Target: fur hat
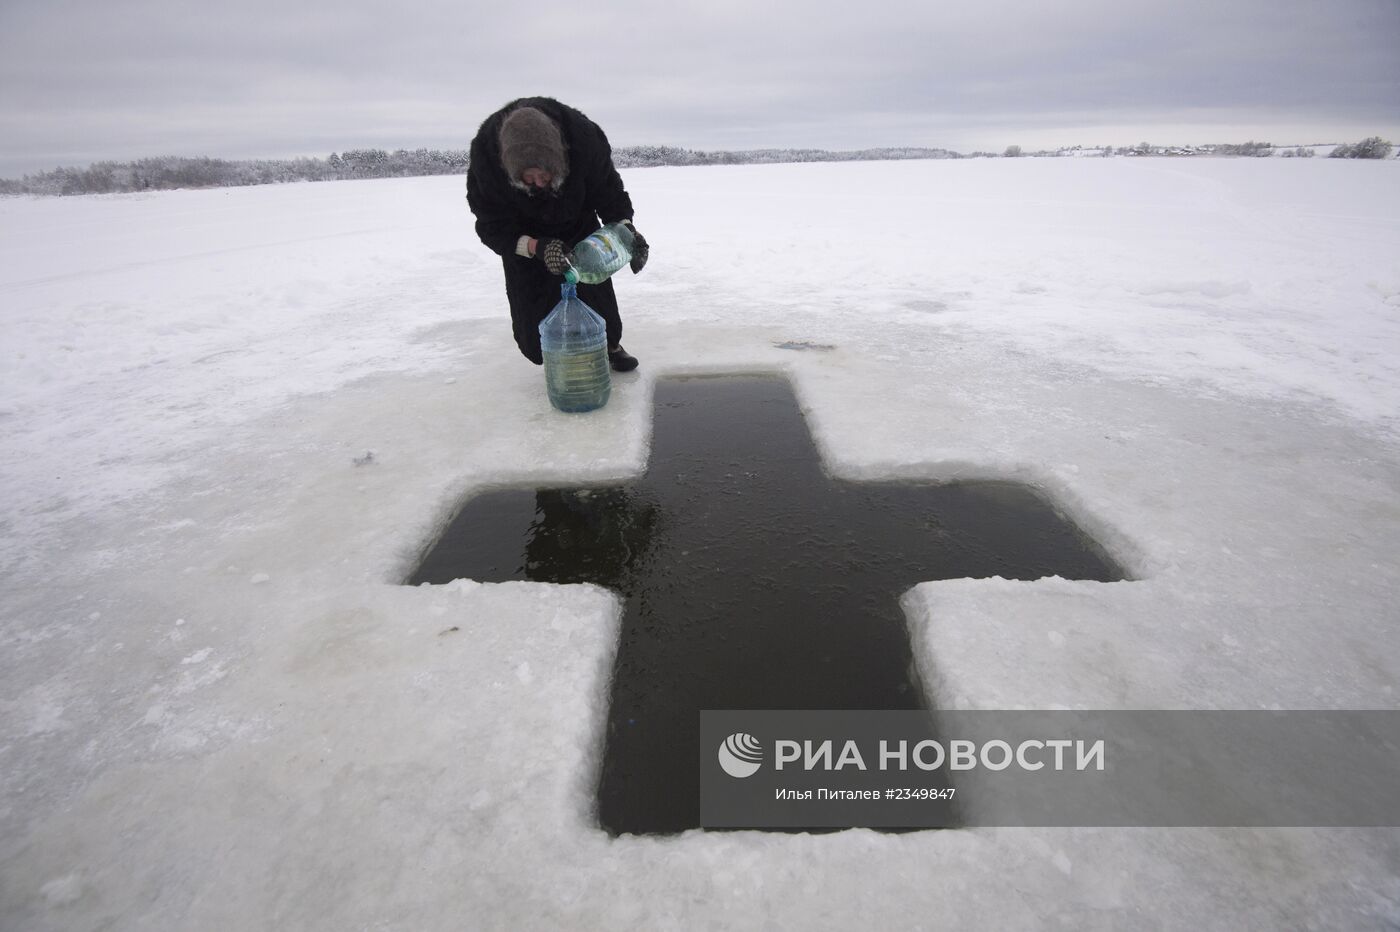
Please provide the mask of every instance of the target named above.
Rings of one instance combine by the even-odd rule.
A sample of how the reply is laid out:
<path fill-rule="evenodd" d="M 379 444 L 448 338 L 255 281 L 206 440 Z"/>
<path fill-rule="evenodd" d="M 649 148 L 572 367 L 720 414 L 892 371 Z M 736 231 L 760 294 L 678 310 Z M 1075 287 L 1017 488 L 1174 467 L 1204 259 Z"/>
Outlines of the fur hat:
<path fill-rule="evenodd" d="M 522 186 L 521 177 L 526 170 L 535 168 L 547 171 L 553 176 L 552 188 L 559 188 L 568 172 L 567 150 L 559 128 L 550 117 L 535 107 L 523 106 L 509 113 L 501 124 L 499 139 L 502 166 L 513 185 Z"/>

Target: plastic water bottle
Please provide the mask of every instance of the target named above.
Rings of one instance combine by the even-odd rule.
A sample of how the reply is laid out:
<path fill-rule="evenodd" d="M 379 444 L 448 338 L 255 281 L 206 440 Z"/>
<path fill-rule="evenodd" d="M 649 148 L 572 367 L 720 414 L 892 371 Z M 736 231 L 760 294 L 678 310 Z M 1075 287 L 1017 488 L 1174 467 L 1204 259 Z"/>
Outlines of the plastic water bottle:
<path fill-rule="evenodd" d="M 634 235 L 628 226 L 621 222 L 603 226 L 576 245 L 567 257 L 570 267 L 565 273 L 565 279 L 572 283 L 599 284 L 631 261 Z"/>
<path fill-rule="evenodd" d="M 610 370 L 607 354 L 606 324 L 603 319 L 577 296 L 576 284 L 566 281 L 561 287 L 561 300 L 539 326 L 548 397 L 555 408 L 564 412 L 583 412 L 603 407 L 610 396 Z"/>

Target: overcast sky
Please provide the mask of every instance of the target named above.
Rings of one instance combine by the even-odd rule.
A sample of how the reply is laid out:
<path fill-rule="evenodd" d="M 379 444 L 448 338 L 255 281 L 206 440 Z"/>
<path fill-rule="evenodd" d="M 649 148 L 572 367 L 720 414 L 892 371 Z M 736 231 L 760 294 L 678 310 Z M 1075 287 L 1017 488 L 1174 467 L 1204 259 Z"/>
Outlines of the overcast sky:
<path fill-rule="evenodd" d="M 886 2 L 882 0 L 636 0 L 580 2 L 290 0 L 0 0 L 0 177 L 68 165 L 166 154 L 239 158 L 323 155 L 349 148 L 465 148 L 483 118 L 512 98 L 541 94 L 575 105 L 602 125 L 615 145 L 663 144 L 694 148 L 933 146 L 966 151 L 1069 144 L 1198 143 L 1263 139 L 1282 145 L 1356 140 L 1376 133 L 1400 144 L 1400 0 L 985 0 Z"/>

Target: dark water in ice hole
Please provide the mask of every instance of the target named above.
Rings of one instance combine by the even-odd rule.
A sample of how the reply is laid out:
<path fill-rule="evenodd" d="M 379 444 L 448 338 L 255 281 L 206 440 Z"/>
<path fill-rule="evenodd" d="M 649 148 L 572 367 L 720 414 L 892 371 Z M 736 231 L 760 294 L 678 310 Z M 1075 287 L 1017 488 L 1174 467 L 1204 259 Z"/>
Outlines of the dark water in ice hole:
<path fill-rule="evenodd" d="M 697 728 L 701 709 L 922 709 L 926 706 L 915 676 L 900 595 L 921 581 L 968 577 L 1120 579 L 1124 576 L 1088 539 L 1028 487 L 1008 482 L 850 482 L 827 477 L 788 382 L 777 377 L 667 379 L 656 384 L 653 446 L 646 475 L 616 487 L 513 489 L 486 492 L 467 502 L 406 583 L 444 583 L 463 577 L 483 581 L 591 582 L 615 590 L 625 600 L 597 799 L 600 825 L 610 833 L 673 833 L 699 826 Z"/>

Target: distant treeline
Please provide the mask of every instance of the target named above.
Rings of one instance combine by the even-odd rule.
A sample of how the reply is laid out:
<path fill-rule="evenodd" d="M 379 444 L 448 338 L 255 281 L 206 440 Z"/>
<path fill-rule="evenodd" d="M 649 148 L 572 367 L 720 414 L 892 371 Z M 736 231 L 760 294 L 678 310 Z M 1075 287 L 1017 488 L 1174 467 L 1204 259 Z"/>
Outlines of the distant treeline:
<path fill-rule="evenodd" d="M 405 150 L 359 149 L 331 154 L 328 158 L 240 161 L 206 158 L 159 157 L 129 162 L 103 161 L 84 168 L 59 168 L 15 180 L 0 179 L 0 194 L 76 195 L 190 188 L 229 187 L 294 182 L 464 174 L 470 162 L 467 150 Z M 696 151 L 666 146 L 636 146 L 614 148 L 614 162 L 620 167 L 726 165 L 832 161 L 959 158 L 958 153 L 940 149 L 890 148 L 842 152 L 807 150 Z"/>
<path fill-rule="evenodd" d="M 834 151 L 814 149 L 769 149 L 734 151 L 698 151 L 666 146 L 634 146 L 614 149 L 614 161 L 620 167 L 770 164 L 808 162 L 874 161 L 963 158 L 962 154 L 941 148 L 881 148 L 845 151 Z"/>
<path fill-rule="evenodd" d="M 84 168 L 58 168 L 16 180 L 0 179 L 0 194 L 69 195 L 257 185 L 296 182 L 464 174 L 470 159 L 467 150 L 411 150 L 353 149 L 321 158 L 239 161 L 209 158 L 158 157 L 129 162 L 103 161 Z M 615 147 L 613 160 L 620 167 L 772 164 L 806 162 L 869 161 L 995 157 L 995 153 L 977 152 L 969 156 L 941 148 L 883 148 L 843 151 L 808 149 L 771 149 L 736 151 L 699 151 L 667 146 Z M 1184 149 L 1143 146 L 1103 150 L 1103 155 L 1184 155 L 1207 154 L 1252 156 L 1273 155 L 1274 147 L 1267 143 L 1249 143 Z M 1375 136 L 1356 144 L 1336 147 L 1331 157 L 1388 158 L 1392 150 L 1391 144 Z M 1062 149 L 1049 152 L 1024 153 L 1039 156 L 1077 155 L 1076 150 Z M 1283 155 L 1311 156 L 1311 149 L 1284 150 Z M 1003 156 L 1022 156 L 1019 146 L 1009 146 Z"/>
<path fill-rule="evenodd" d="M 1277 146 L 1273 143 L 1252 141 L 1236 144 L 1214 144 L 1194 146 L 1157 146 L 1146 142 L 1126 147 L 1099 146 L 1091 147 L 1075 146 L 1067 148 L 1026 152 L 1019 146 L 1009 146 L 1001 155 L 1005 157 L 1055 157 L 1088 155 L 1106 157 L 1184 157 L 1203 156 L 1308 158 L 1316 156 L 1316 148 L 1330 148 L 1329 158 L 1388 159 L 1394 150 L 1392 144 L 1378 137 L 1370 137 L 1359 143 L 1343 145 L 1321 144 L 1314 146 Z M 973 157 L 991 157 L 996 153 L 976 152 Z"/>
<path fill-rule="evenodd" d="M 70 195 L 192 188 L 229 187 L 295 182 L 453 174 L 465 172 L 468 160 L 466 151 L 399 150 L 392 153 L 375 148 L 331 154 L 328 158 L 237 161 L 211 158 L 157 157 L 128 162 L 102 161 L 85 168 L 59 168 L 16 180 L 0 180 L 0 194 Z"/>
<path fill-rule="evenodd" d="M 1393 148 L 1392 144 L 1378 137 L 1371 137 L 1353 145 L 1340 145 L 1331 153 L 1330 157 L 1337 158 L 1382 159 L 1390 158 Z"/>
<path fill-rule="evenodd" d="M 1393 150 L 1393 145 L 1379 137 L 1370 137 L 1358 143 L 1335 146 L 1328 158 L 1379 159 L 1389 158 Z M 1246 156 L 1273 156 L 1277 148 L 1271 144 L 1251 141 L 1237 146 L 1225 145 L 1214 147 L 1216 154 Z M 1279 149 L 1277 154 L 1283 157 L 1311 157 L 1315 154 L 1313 148 L 1303 147 L 1286 148 Z"/>

